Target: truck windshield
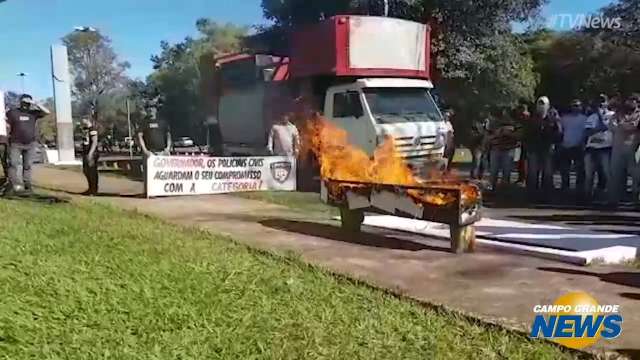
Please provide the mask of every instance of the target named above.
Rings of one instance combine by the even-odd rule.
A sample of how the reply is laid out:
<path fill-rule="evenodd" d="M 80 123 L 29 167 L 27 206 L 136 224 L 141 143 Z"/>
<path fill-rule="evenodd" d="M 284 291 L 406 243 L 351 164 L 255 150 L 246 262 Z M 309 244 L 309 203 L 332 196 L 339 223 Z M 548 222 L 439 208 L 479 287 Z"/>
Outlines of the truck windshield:
<path fill-rule="evenodd" d="M 367 88 L 363 90 L 370 109 L 374 117 L 378 123 L 383 124 L 411 122 L 441 121 L 442 117 L 428 89 L 422 88 Z"/>

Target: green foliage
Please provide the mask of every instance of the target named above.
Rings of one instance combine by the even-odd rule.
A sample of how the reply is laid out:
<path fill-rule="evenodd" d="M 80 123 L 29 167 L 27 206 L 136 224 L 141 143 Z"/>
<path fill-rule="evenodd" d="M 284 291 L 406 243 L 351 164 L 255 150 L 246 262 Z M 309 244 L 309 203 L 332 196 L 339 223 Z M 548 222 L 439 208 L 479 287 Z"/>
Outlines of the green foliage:
<path fill-rule="evenodd" d="M 602 9 L 602 13 L 605 17 L 612 18 L 619 18 L 621 21 L 621 27 L 617 29 L 606 30 L 601 32 L 604 37 L 616 45 L 620 45 L 631 48 L 635 51 L 640 51 L 640 2 L 637 0 L 619 0 Z"/>
<path fill-rule="evenodd" d="M 4 93 L 4 99 L 7 110 L 14 107 L 17 107 L 19 103 L 20 94 L 14 91 L 7 91 L 5 92 Z"/>
<path fill-rule="evenodd" d="M 199 62 L 202 57 L 207 57 L 211 58 L 240 50 L 242 39 L 248 32 L 249 28 L 228 24 L 219 24 L 207 19 L 200 19 L 195 23 L 200 35 L 197 39 L 187 37 L 181 42 L 172 45 L 165 41 L 161 43 L 161 53 L 153 56 L 152 60 L 155 71 L 148 77 L 148 85 L 164 96 L 164 104 L 159 115 L 170 122 L 175 136 L 190 136 L 198 142 L 204 142 L 203 129 L 204 116 L 200 93 L 200 81 Z"/>
<path fill-rule="evenodd" d="M 97 31 L 75 31 L 66 35 L 62 40 L 68 49 L 70 65 L 74 79 L 73 94 L 77 103 L 76 108 L 82 116 L 87 116 L 94 111 L 94 121 L 104 128 L 110 128 L 116 125 L 116 120 L 112 115 L 116 111 L 113 107 L 113 98 L 118 96 L 122 92 L 127 81 L 125 71 L 130 65 L 126 62 L 120 62 L 111 44 L 111 40 Z"/>
<path fill-rule="evenodd" d="M 638 47 L 638 34 L 640 34 L 640 23 L 636 20 L 640 14 L 640 2 L 625 0 L 604 8 L 600 13 L 605 17 L 621 18 L 621 29 L 578 29 L 573 31 L 558 33 L 547 30 L 542 30 L 523 34 L 522 38 L 536 64 L 535 69 L 540 74 L 541 80 L 537 93 L 549 96 L 556 106 L 564 107 L 574 98 L 589 100 L 602 92 L 613 96 L 638 91 L 638 79 L 640 79 L 640 47 Z"/>
<path fill-rule="evenodd" d="M 51 113 L 38 121 L 37 124 L 40 142 L 44 143 L 55 142 L 56 140 L 57 129 L 56 126 L 56 117 L 54 109 L 55 108 L 54 99 L 52 98 L 47 98 L 43 104 Z"/>

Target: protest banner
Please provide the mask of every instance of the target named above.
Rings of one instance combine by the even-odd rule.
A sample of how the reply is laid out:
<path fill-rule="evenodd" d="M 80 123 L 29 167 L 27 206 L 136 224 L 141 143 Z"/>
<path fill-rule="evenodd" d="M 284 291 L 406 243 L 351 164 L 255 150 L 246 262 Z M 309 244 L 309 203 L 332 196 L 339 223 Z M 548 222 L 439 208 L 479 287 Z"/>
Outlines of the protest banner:
<path fill-rule="evenodd" d="M 214 194 L 253 191 L 294 191 L 296 187 L 296 178 L 295 159 L 291 157 L 279 156 L 251 157 L 217 157 L 195 156 L 152 156 L 147 159 L 147 197 L 153 197 L 187 195 Z"/>

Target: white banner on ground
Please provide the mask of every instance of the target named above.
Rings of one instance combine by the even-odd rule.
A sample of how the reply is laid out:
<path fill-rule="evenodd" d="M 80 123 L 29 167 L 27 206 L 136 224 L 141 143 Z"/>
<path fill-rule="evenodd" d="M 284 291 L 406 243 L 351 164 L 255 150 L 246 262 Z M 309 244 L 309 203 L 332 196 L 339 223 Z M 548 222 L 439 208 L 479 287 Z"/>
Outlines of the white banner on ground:
<path fill-rule="evenodd" d="M 152 197 L 227 193 L 236 192 L 277 190 L 282 191 L 296 191 L 296 176 L 295 159 L 291 157 L 278 156 L 256 157 L 217 157 L 195 156 L 152 156 L 147 159 L 147 196 Z"/>

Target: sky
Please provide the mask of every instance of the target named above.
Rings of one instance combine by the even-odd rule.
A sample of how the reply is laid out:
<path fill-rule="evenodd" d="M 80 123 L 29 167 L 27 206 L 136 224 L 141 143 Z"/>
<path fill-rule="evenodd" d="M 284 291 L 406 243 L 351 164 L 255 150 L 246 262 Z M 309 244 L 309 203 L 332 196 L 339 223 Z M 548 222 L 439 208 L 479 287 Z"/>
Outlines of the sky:
<path fill-rule="evenodd" d="M 150 56 L 159 52 L 160 40 L 166 40 L 172 43 L 180 41 L 186 36 L 196 36 L 195 22 L 198 18 L 207 17 L 219 22 L 230 22 L 242 25 L 264 24 L 259 0 L 103 0 L 99 1 L 81 0 L 9 0 L 0 3 L 0 89 L 22 92 L 22 80 L 15 74 L 23 72 L 29 75 L 23 79 L 25 90 L 40 99 L 52 96 L 52 83 L 50 73 L 50 46 L 57 43 L 76 26 L 92 26 L 111 38 L 114 47 L 121 59 L 130 62 L 129 76 L 144 79 L 152 70 Z M 611 0 L 551 0 L 543 13 L 547 17 L 557 14 L 582 14 L 592 12 L 607 4 Z"/>

